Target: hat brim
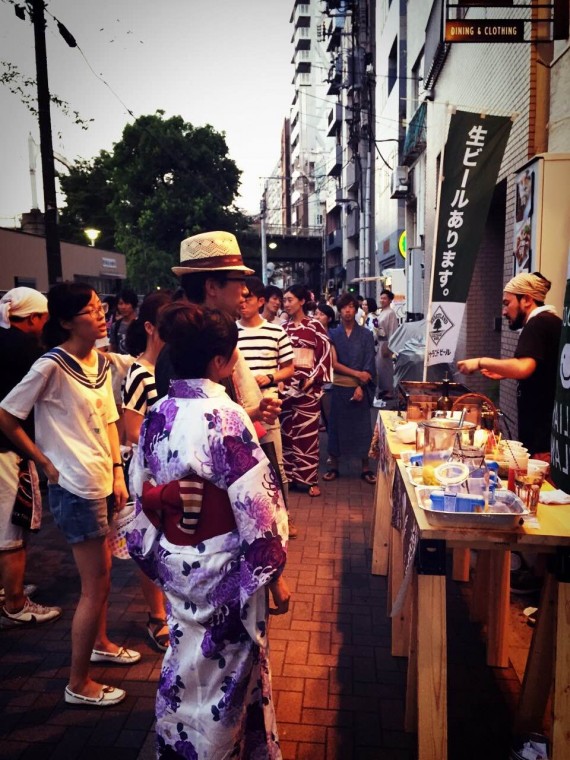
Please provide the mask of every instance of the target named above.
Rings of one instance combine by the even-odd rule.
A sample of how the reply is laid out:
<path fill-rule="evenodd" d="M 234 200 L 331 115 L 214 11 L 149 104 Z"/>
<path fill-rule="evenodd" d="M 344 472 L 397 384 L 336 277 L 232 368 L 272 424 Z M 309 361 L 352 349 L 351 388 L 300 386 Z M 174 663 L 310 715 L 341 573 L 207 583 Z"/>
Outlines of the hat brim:
<path fill-rule="evenodd" d="M 245 275 L 253 275 L 255 271 L 243 265 L 224 267 L 200 267 L 182 266 L 178 266 L 172 267 L 172 272 L 177 276 L 181 276 L 185 274 L 204 272 L 228 272 L 235 271 L 243 273 Z"/>

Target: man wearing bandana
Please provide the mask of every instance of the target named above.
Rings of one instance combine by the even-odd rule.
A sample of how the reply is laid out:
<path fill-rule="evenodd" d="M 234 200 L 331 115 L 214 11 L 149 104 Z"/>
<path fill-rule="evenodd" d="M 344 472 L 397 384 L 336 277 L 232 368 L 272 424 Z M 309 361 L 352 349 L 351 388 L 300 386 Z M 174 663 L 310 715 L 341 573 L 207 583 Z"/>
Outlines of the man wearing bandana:
<path fill-rule="evenodd" d="M 521 330 L 514 357 L 503 359 L 484 357 L 468 359 L 458 362 L 458 368 L 461 373 L 470 375 L 477 371 L 492 379 L 510 378 L 518 381 L 517 401 L 518 413 L 518 436 L 532 457 L 549 458 L 552 415 L 554 403 L 559 346 L 562 322 L 553 307 L 544 303 L 551 284 L 541 273 L 520 273 L 511 279 L 504 288 L 502 312 L 512 331 Z"/>
<path fill-rule="evenodd" d="M 38 624 L 57 619 L 61 614 L 60 607 L 46 607 L 30 600 L 29 595 L 35 591 L 35 586 L 24 586 L 24 574 L 26 563 L 26 545 L 27 533 L 23 528 L 13 524 L 11 518 L 17 491 L 20 467 L 23 463 L 22 457 L 14 445 L 4 434 L 0 434 L 0 616 L 2 626 L 16 626 L 24 624 Z M 3 358 L 0 374 L 0 401 L 24 378 L 32 365 L 43 353 L 40 343 L 42 328 L 48 317 L 47 298 L 35 289 L 24 287 L 17 287 L 7 292 L 0 300 L 0 338 L 0 354 Z M 22 423 L 28 435 L 33 436 L 33 417 Z"/>

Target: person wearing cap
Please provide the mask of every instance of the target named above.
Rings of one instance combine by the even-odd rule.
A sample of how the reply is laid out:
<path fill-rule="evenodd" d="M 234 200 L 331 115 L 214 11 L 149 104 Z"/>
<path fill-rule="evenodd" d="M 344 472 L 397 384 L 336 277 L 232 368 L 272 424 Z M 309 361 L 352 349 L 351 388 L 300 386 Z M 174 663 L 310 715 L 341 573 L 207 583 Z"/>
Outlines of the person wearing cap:
<path fill-rule="evenodd" d="M 254 271 L 244 265 L 236 237 L 229 232 L 215 231 L 194 235 L 182 241 L 180 252 L 180 265 L 172 268 L 173 273 L 179 277 L 187 300 L 197 305 L 224 311 L 236 319 L 240 317 L 239 308 L 243 298 L 246 276 L 253 275 Z M 232 377 L 224 381 L 226 389 L 232 400 L 240 402 L 252 420 L 273 425 L 280 411 L 280 400 L 264 397 L 251 371 L 238 349 L 238 360 Z M 158 357 L 155 376 L 159 397 L 167 392 L 172 373 L 167 346 Z"/>
<path fill-rule="evenodd" d="M 0 433 L 0 602 L 3 606 L 1 613 L 3 623 L 13 626 L 29 623 L 42 623 L 57 619 L 62 614 L 59 607 L 46 607 L 31 601 L 28 596 L 35 590 L 33 586 L 24 586 L 24 575 L 26 563 L 26 530 L 12 523 L 12 514 L 17 492 L 20 468 L 25 461 L 18 449 L 4 434 Z M 25 377 L 32 365 L 43 353 L 40 343 L 41 332 L 48 316 L 47 298 L 35 289 L 24 287 L 17 287 L 7 292 L 0 300 L 0 340 L 0 352 L 4 359 L 0 372 L 0 401 Z M 33 414 L 22 424 L 31 438 L 34 433 Z"/>
<path fill-rule="evenodd" d="M 540 272 L 519 274 L 511 279 L 504 288 L 502 312 L 512 331 L 521 330 L 514 357 L 503 359 L 480 357 L 458 361 L 458 368 L 461 373 L 470 375 L 479 370 L 484 376 L 493 379 L 516 379 L 518 383 L 517 401 L 518 413 L 518 437 L 528 449 L 531 456 L 549 457 L 552 416 L 554 404 L 559 345 L 562 323 L 552 306 L 544 304 L 551 284 Z"/>

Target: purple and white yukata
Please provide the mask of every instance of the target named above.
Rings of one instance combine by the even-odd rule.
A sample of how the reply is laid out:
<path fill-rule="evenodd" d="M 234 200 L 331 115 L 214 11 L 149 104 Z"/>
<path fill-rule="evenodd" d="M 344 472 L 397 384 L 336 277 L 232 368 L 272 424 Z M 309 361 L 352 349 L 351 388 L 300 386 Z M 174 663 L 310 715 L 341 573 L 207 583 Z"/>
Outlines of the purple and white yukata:
<path fill-rule="evenodd" d="M 260 447 L 252 423 L 242 408 L 230 400 L 222 386 L 204 379 L 172 381 L 168 395 L 154 405 L 144 421 L 132 474 L 138 513 L 128 537 L 129 551 L 150 578 L 164 589 L 168 602 L 169 648 L 164 658 L 156 702 L 158 757 L 218 760 L 224 758 L 281 759 L 272 695 L 267 636 L 268 584 L 284 570 L 288 533 L 287 515 L 275 472 Z M 195 547 L 175 545 L 149 523 L 140 506 L 143 482 L 161 485 L 184 477 L 195 473 L 228 492 L 237 530 L 207 539 Z"/>

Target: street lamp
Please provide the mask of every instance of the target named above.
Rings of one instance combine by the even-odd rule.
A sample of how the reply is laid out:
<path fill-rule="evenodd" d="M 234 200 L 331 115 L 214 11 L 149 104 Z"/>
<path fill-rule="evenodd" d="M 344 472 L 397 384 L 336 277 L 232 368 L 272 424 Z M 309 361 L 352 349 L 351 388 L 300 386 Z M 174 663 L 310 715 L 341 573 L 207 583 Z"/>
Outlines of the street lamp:
<path fill-rule="evenodd" d="M 91 247 L 95 247 L 95 242 L 100 235 L 101 231 L 97 229 L 91 228 L 85 228 L 84 232 L 86 236 L 89 240 L 89 244 Z"/>

